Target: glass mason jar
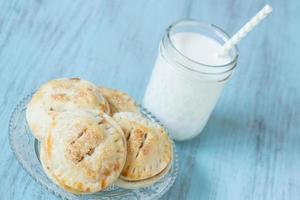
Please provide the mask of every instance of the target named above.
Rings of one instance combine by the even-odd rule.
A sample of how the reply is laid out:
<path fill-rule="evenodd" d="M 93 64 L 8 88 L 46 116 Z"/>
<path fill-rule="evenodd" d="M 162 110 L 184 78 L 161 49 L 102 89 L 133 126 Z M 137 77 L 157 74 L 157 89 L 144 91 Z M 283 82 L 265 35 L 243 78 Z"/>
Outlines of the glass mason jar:
<path fill-rule="evenodd" d="M 200 133 L 206 124 L 213 109 L 219 97 L 224 85 L 232 74 L 237 62 L 238 55 L 238 51 L 236 47 L 232 48 L 225 57 L 219 57 L 216 51 L 229 39 L 229 35 L 215 25 L 207 24 L 191 20 L 183 20 L 175 23 L 168 28 L 160 43 L 157 59 L 149 82 L 144 96 L 143 105 L 159 119 L 167 128 L 171 137 L 176 140 L 180 141 L 189 139 L 194 137 Z"/>

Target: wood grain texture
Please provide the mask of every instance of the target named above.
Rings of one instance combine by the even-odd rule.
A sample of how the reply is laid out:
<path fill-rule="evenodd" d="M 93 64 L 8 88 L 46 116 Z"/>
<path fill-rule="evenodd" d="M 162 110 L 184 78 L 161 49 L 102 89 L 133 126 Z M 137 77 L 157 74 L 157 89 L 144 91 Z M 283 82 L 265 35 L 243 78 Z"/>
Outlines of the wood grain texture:
<path fill-rule="evenodd" d="M 58 199 L 38 185 L 19 165 L 10 150 L 7 130 L 9 118 L 13 108 L 21 98 L 47 80 L 59 77 L 81 77 L 99 84 L 124 90 L 141 102 L 155 59 L 159 42 L 167 26 L 177 20 L 184 18 L 192 18 L 218 25 L 232 34 L 264 5 L 264 1 L 252 0 L 239 1 L 229 0 L 195 0 L 183 1 L 177 0 L 119 1 L 115 0 L 107 1 L 12 0 L 0 2 L 0 100 L 0 147 L 0 200 L 21 199 L 50 199 Z M 298 0 L 281 1 L 269 0 L 274 9 L 272 15 L 256 29 L 239 45 L 240 55 L 236 72 L 225 88 L 208 124 L 200 136 L 190 141 L 177 144 L 180 156 L 180 174 L 175 184 L 163 199 L 236 200 L 296 200 L 300 198 L 300 130 L 300 85 L 299 80 L 300 68 L 299 64 L 300 44 L 300 4 Z"/>

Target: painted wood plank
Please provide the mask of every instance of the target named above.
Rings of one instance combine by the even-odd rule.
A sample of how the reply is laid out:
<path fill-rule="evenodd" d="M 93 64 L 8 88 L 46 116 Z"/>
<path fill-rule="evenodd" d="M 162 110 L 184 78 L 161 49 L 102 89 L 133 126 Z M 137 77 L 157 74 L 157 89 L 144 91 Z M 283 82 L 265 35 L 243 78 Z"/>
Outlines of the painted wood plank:
<path fill-rule="evenodd" d="M 47 80 L 66 76 L 70 77 L 79 76 L 99 84 L 121 89 L 132 95 L 141 102 L 153 65 L 157 52 L 158 44 L 167 26 L 177 20 L 184 18 L 192 18 L 217 25 L 232 34 L 265 4 L 261 1 L 205 0 L 173 1 L 169 0 L 155 1 L 78 1 L 13 0 L 0 2 L 0 103 L 0 144 L 2 148 L 0 152 L 0 199 L 58 199 L 41 187 L 19 166 L 12 153 L 8 144 L 7 129 L 9 117 L 13 108 L 20 99 Z M 300 2 L 296 0 L 288 1 L 269 1 L 275 9 L 271 17 L 256 29 L 239 45 L 240 53 L 237 71 L 227 85 L 207 126 L 200 136 L 188 142 L 178 143 L 180 158 L 180 171 L 178 179 L 164 199 L 213 199 L 232 200 L 237 199 L 254 200 L 293 200 L 299 199 L 300 193 L 299 155 L 300 127 L 300 91 L 299 76 L 300 70 L 298 62 L 300 41 L 298 37 L 300 33 Z"/>

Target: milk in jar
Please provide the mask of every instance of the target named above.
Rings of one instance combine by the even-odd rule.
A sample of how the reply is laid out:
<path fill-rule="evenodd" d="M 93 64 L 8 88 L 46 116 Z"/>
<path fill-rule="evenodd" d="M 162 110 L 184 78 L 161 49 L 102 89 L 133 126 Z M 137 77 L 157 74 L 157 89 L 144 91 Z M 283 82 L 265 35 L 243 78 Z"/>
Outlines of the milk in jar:
<path fill-rule="evenodd" d="M 226 56 L 219 56 L 218 54 L 222 46 L 229 37 L 225 32 L 215 26 L 202 23 L 189 20 L 191 21 L 181 21 L 170 26 L 160 44 L 156 62 L 144 96 L 143 106 L 155 115 L 167 128 L 171 137 L 176 140 L 180 141 L 192 138 L 200 133 L 206 124 L 213 109 L 219 97 L 224 85 L 232 73 L 237 61 L 237 49 L 233 48 Z"/>

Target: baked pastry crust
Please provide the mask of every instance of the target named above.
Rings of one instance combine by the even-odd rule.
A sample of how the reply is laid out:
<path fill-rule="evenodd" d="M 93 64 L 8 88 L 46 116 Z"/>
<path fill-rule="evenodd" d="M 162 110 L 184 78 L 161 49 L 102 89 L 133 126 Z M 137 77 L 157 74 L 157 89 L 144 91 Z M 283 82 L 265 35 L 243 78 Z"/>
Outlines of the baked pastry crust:
<path fill-rule="evenodd" d="M 154 176 L 147 179 L 145 179 L 137 181 L 132 181 L 124 180 L 120 178 L 115 182 L 115 185 L 122 188 L 131 189 L 137 189 L 150 186 L 151 185 L 155 183 L 161 179 L 168 173 L 172 166 L 172 163 L 170 163 L 165 169 L 158 174 Z"/>
<path fill-rule="evenodd" d="M 42 141 L 46 136 L 49 130 L 48 130 L 53 120 L 58 113 L 63 111 L 70 110 L 75 110 L 80 109 L 84 110 L 110 112 L 109 106 L 105 99 L 99 91 L 97 86 L 87 81 L 76 78 L 72 78 L 70 79 L 60 79 L 52 80 L 46 83 L 39 88 L 37 92 L 33 95 L 31 101 L 27 104 L 26 116 L 28 124 L 34 135 L 38 140 Z"/>
<path fill-rule="evenodd" d="M 173 151 L 172 148 L 172 144 L 166 132 L 159 124 L 152 122 L 141 115 L 142 114 L 127 112 L 123 112 L 119 113 L 115 113 L 113 117 L 123 130 L 127 141 L 127 160 L 125 164 L 124 168 L 119 178 L 126 181 L 136 181 L 145 180 L 155 176 L 160 173 L 169 166 L 172 160 Z"/>
<path fill-rule="evenodd" d="M 77 194 L 82 194 L 98 192 L 117 180 L 122 170 L 126 160 L 126 141 L 123 132 L 116 122 L 104 112 L 96 116 L 90 112 L 82 111 L 67 111 L 58 114 L 51 126 L 50 132 L 42 144 L 40 151 L 40 158 L 44 169 L 49 178 L 53 180 L 58 185 L 67 191 Z"/>
<path fill-rule="evenodd" d="M 100 87 L 99 88 L 99 89 L 102 94 L 106 99 L 108 102 L 110 106 L 112 116 L 114 113 L 121 112 L 134 112 L 139 113 L 139 109 L 134 100 L 127 94 L 118 90 L 108 88 Z"/>

